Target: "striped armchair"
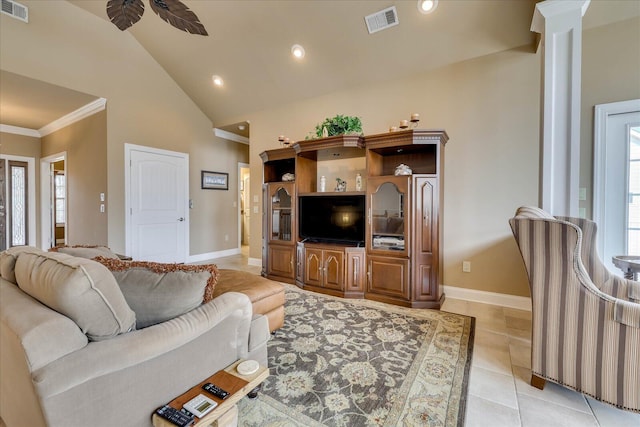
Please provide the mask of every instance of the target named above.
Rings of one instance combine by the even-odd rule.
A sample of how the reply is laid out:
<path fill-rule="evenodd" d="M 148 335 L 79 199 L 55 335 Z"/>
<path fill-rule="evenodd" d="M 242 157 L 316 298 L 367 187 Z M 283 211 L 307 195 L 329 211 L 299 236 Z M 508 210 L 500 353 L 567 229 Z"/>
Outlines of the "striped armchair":
<path fill-rule="evenodd" d="M 554 217 L 539 208 L 521 207 L 509 222 L 527 269 L 532 298 L 532 385 L 543 389 L 546 379 L 626 410 L 640 413 L 640 282 L 630 281 L 611 274 L 601 262 L 595 248 L 596 226 L 594 222 L 585 219 Z"/>

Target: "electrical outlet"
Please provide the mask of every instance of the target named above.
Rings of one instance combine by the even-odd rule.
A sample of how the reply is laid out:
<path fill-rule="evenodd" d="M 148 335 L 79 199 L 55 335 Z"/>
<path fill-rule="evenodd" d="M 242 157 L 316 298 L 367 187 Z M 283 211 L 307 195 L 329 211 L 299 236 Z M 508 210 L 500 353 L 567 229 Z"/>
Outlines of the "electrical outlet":
<path fill-rule="evenodd" d="M 104 204 L 100 204 L 100 212 L 103 213 L 105 212 L 105 206 Z"/>
<path fill-rule="evenodd" d="M 230 235 L 226 234 L 224 236 L 225 241 L 229 241 L 229 236 Z"/>
<path fill-rule="evenodd" d="M 105 201 L 105 193 L 100 193 L 100 201 L 103 202 Z"/>
<path fill-rule="evenodd" d="M 258 212 L 259 214 L 259 208 L 258 206 L 254 206 L 253 208 L 253 212 L 257 214 Z"/>
<path fill-rule="evenodd" d="M 462 270 L 462 271 L 467 273 L 471 272 L 471 262 L 469 261 L 463 261 Z"/>

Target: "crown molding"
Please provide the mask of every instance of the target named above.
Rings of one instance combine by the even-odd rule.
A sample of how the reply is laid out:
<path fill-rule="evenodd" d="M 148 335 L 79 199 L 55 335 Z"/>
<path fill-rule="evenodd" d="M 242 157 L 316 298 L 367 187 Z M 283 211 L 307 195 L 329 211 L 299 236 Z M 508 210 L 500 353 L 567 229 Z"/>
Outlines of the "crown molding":
<path fill-rule="evenodd" d="M 94 101 L 46 125 L 38 130 L 41 136 L 43 137 L 81 120 L 97 113 L 105 109 L 106 107 L 106 98 L 99 98 Z"/>
<path fill-rule="evenodd" d="M 249 138 L 244 137 L 240 135 L 217 128 L 214 128 L 214 132 L 215 136 L 225 139 L 249 145 Z"/>
<path fill-rule="evenodd" d="M 63 128 L 106 109 L 106 98 L 99 98 L 94 101 L 48 124 L 37 130 L 33 129 L 19 127 L 8 125 L 0 124 L 0 132 L 10 133 L 20 135 L 41 138 Z"/>
<path fill-rule="evenodd" d="M 0 124 L 0 132 L 13 134 L 39 138 L 41 137 L 40 133 L 37 130 L 8 125 Z"/>

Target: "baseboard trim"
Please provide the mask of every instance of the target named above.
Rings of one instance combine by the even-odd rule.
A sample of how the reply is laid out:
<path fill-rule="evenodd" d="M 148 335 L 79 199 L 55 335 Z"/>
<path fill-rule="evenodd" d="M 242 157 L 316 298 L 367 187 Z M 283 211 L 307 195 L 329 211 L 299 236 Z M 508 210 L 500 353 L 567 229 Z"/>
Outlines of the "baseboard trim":
<path fill-rule="evenodd" d="M 200 262 L 218 258 L 220 258 L 240 254 L 241 250 L 239 248 L 230 249 L 219 251 L 200 254 L 194 255 L 190 255 L 187 262 L 189 263 Z"/>
<path fill-rule="evenodd" d="M 248 265 L 261 267 L 262 265 L 262 259 L 260 258 L 248 258 Z"/>
<path fill-rule="evenodd" d="M 451 298 L 483 303 L 496 305 L 523 310 L 531 311 L 531 298 L 504 294 L 450 286 L 443 286 L 443 290 L 447 298 Z"/>

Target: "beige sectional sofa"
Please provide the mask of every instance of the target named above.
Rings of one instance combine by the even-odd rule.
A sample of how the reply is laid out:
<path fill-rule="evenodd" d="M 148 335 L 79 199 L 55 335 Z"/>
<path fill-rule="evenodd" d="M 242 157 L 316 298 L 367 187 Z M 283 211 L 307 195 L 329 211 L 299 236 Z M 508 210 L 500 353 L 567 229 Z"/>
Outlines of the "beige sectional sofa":
<path fill-rule="evenodd" d="M 150 426 L 152 411 L 239 358 L 251 358 L 267 365 L 266 344 L 270 336 L 267 317 L 253 314 L 250 299 L 242 293 L 226 292 L 182 315 L 142 329 L 135 329 L 135 314 L 128 306 L 109 270 L 97 262 L 60 253 L 50 253 L 27 247 L 0 252 L 0 415 L 8 427 L 65 426 Z"/>

